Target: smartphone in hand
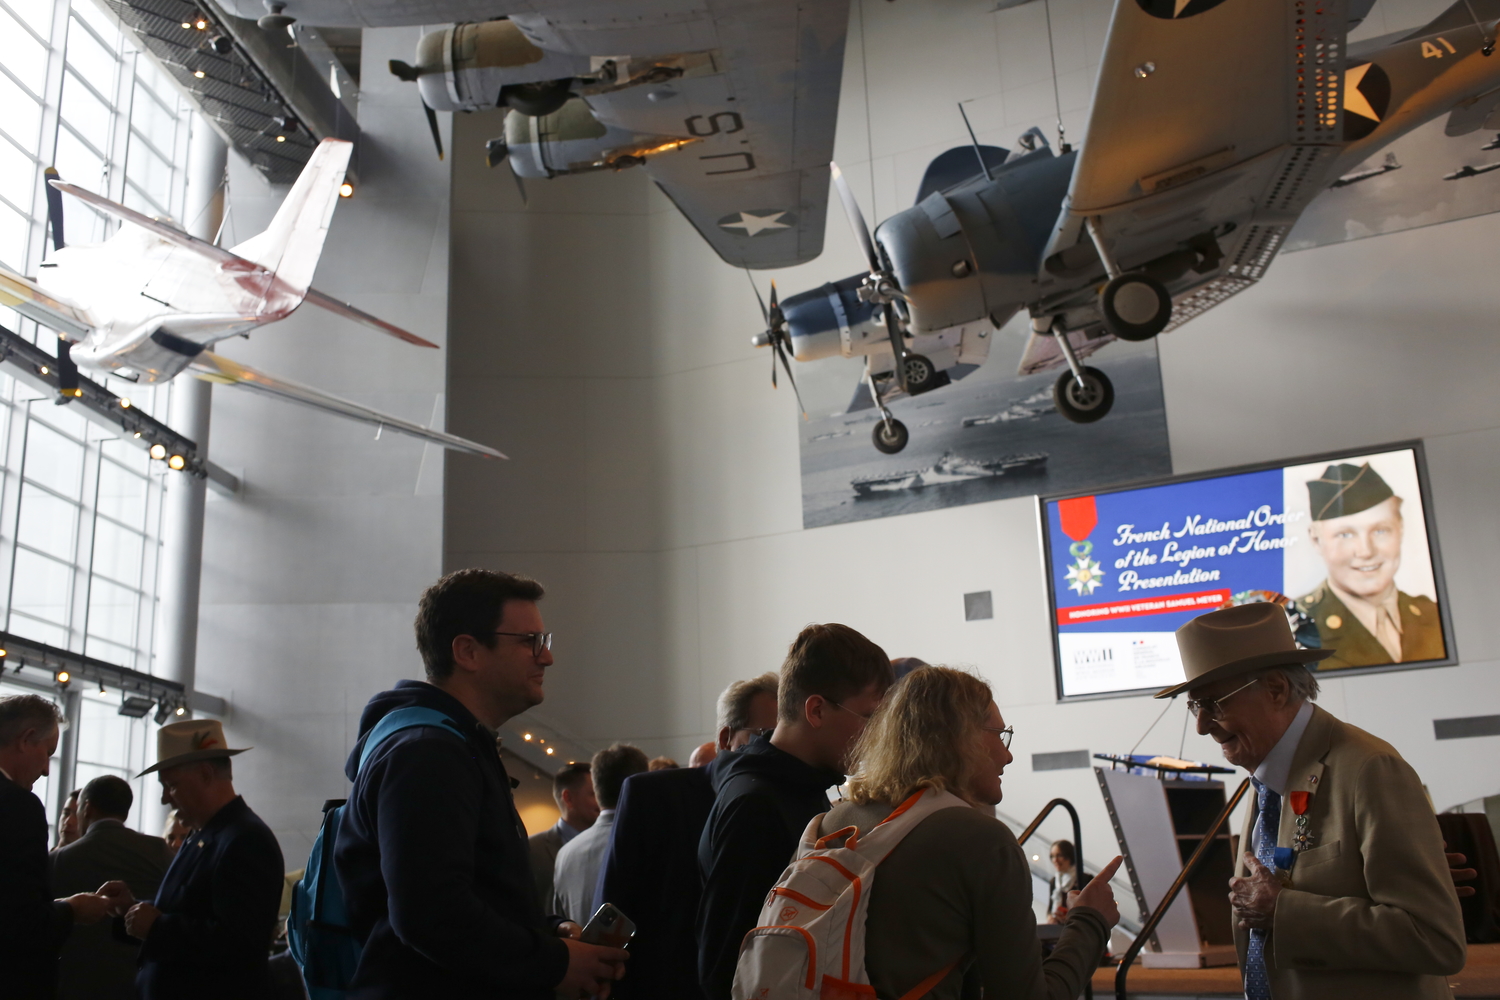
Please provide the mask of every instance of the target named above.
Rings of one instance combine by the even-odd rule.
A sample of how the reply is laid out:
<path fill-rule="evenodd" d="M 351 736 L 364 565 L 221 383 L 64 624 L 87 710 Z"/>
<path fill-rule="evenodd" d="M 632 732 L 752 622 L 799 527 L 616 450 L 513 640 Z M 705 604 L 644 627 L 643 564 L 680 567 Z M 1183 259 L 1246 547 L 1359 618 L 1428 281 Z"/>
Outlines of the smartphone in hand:
<path fill-rule="evenodd" d="M 583 929 L 581 940 L 586 943 L 622 948 L 626 947 L 636 931 L 636 925 L 613 904 L 605 903 L 596 912 Z"/>

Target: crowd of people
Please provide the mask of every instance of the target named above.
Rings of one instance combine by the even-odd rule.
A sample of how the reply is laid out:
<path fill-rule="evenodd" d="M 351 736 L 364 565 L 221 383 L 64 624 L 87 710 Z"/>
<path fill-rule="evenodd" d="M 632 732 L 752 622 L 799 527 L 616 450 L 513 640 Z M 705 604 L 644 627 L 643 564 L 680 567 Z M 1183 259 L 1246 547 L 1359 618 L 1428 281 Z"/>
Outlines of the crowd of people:
<path fill-rule="evenodd" d="M 1053 881 L 1044 920 L 1062 925 L 1048 954 L 1038 941 L 1030 867 L 1010 827 L 995 818 L 1013 734 L 987 682 L 963 670 L 892 658 L 871 640 L 843 624 L 810 624 L 792 642 L 780 670 L 731 684 L 719 698 L 717 737 L 694 750 L 686 768 L 618 743 L 555 774 L 556 825 L 527 838 L 499 748 L 499 727 L 542 702 L 552 643 L 541 616 L 542 585 L 521 576 L 470 569 L 448 575 L 421 595 L 415 632 L 426 675 L 371 697 L 344 770 L 352 790 L 326 846 L 358 956 L 334 993 L 356 1000 L 440 996 L 446 998 L 740 1000 L 764 974 L 749 943 L 768 921 L 835 906 L 788 887 L 798 866 L 821 860 L 851 877 L 863 948 L 844 943 L 843 977 L 824 981 L 821 995 L 943 1000 L 978 997 L 1076 999 L 1101 961 L 1119 914 L 1110 884 L 1120 857 L 1091 874 L 1079 870 L 1072 843 L 1052 844 Z M 1179 632 L 1187 680 L 1161 695 L 1186 692 L 1199 729 L 1255 777 L 1257 791 L 1231 896 L 1247 997 L 1439 997 L 1465 960 L 1463 929 L 1449 862 L 1416 775 L 1390 746 L 1316 708 L 1317 683 L 1274 604 L 1211 612 Z M 88 782 L 59 824 L 61 844 L 49 854 L 46 812 L 30 788 L 46 771 L 65 721 L 49 699 L 19 694 L 0 702 L 0 996 L 250 1000 L 277 996 L 269 961 L 282 903 L 285 864 L 274 836 L 233 788 L 232 750 L 216 720 L 182 720 L 159 730 L 157 774 L 179 843 L 129 831 L 130 784 L 109 775 Z M 628 948 L 589 940 L 584 927 L 606 903 L 634 924 Z M 883 842 L 879 865 L 856 878 L 826 852 Z"/>

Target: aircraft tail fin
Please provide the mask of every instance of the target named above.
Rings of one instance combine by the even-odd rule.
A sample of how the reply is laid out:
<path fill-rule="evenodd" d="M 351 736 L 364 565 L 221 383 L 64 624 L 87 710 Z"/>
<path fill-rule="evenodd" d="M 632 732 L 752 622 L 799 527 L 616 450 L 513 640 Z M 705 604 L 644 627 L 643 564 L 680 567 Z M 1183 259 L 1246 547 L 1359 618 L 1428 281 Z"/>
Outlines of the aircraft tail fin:
<path fill-rule="evenodd" d="M 273 272 L 279 281 L 299 291 L 305 291 L 311 284 L 352 151 L 352 142 L 329 138 L 321 141 L 266 230 L 232 249 L 233 253 Z"/>

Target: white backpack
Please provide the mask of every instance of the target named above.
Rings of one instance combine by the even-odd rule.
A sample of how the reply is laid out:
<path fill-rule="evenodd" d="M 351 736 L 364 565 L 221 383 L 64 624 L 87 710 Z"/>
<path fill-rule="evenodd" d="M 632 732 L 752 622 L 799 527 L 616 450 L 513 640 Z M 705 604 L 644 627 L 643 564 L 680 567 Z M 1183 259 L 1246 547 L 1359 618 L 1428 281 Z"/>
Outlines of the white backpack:
<path fill-rule="evenodd" d="M 757 925 L 743 938 L 731 994 L 732 1000 L 872 1000 L 876 996 L 865 971 L 865 921 L 875 869 L 912 829 L 937 810 L 970 806 L 951 793 L 923 789 L 909 798 L 861 840 L 853 826 L 820 837 L 822 815 L 810 821 L 794 858 L 766 899 Z M 899 1000 L 920 1000 L 957 966 L 957 959 L 917 985 Z M 842 839 L 843 846 L 829 846 Z"/>

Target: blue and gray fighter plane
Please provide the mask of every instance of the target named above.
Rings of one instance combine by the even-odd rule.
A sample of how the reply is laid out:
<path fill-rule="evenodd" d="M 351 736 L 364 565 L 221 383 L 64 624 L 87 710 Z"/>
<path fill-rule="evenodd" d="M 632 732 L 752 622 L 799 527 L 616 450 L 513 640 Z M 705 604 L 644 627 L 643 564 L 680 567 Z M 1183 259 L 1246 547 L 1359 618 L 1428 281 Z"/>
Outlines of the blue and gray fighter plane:
<path fill-rule="evenodd" d="M 983 362 L 991 336 L 1024 308 L 1032 321 L 1021 374 L 1065 367 L 1053 390 L 1056 409 L 1072 422 L 1091 423 L 1108 414 L 1115 393 L 1105 373 L 1080 362 L 1115 339 L 1143 341 L 1181 325 L 1260 280 L 1302 212 L 1315 197 L 1395 139 L 1444 113 L 1449 136 L 1500 128 L 1500 59 L 1494 55 L 1500 0 L 1459 0 L 1428 25 L 1350 45 L 1347 32 L 1367 14 L 1374 0 L 1116 0 L 1082 149 L 1053 151 L 1034 129 L 1014 152 L 976 146 L 951 150 L 932 162 L 914 206 L 886 219 L 871 235 L 837 167 L 833 179 L 869 264 L 868 272 L 772 303 L 756 346 L 770 346 L 790 373 L 786 352 L 800 361 L 863 355 L 868 363 L 854 407 L 879 406 L 874 445 L 885 454 L 902 450 L 909 434 L 887 407 L 894 398 L 936 390 Z"/>

